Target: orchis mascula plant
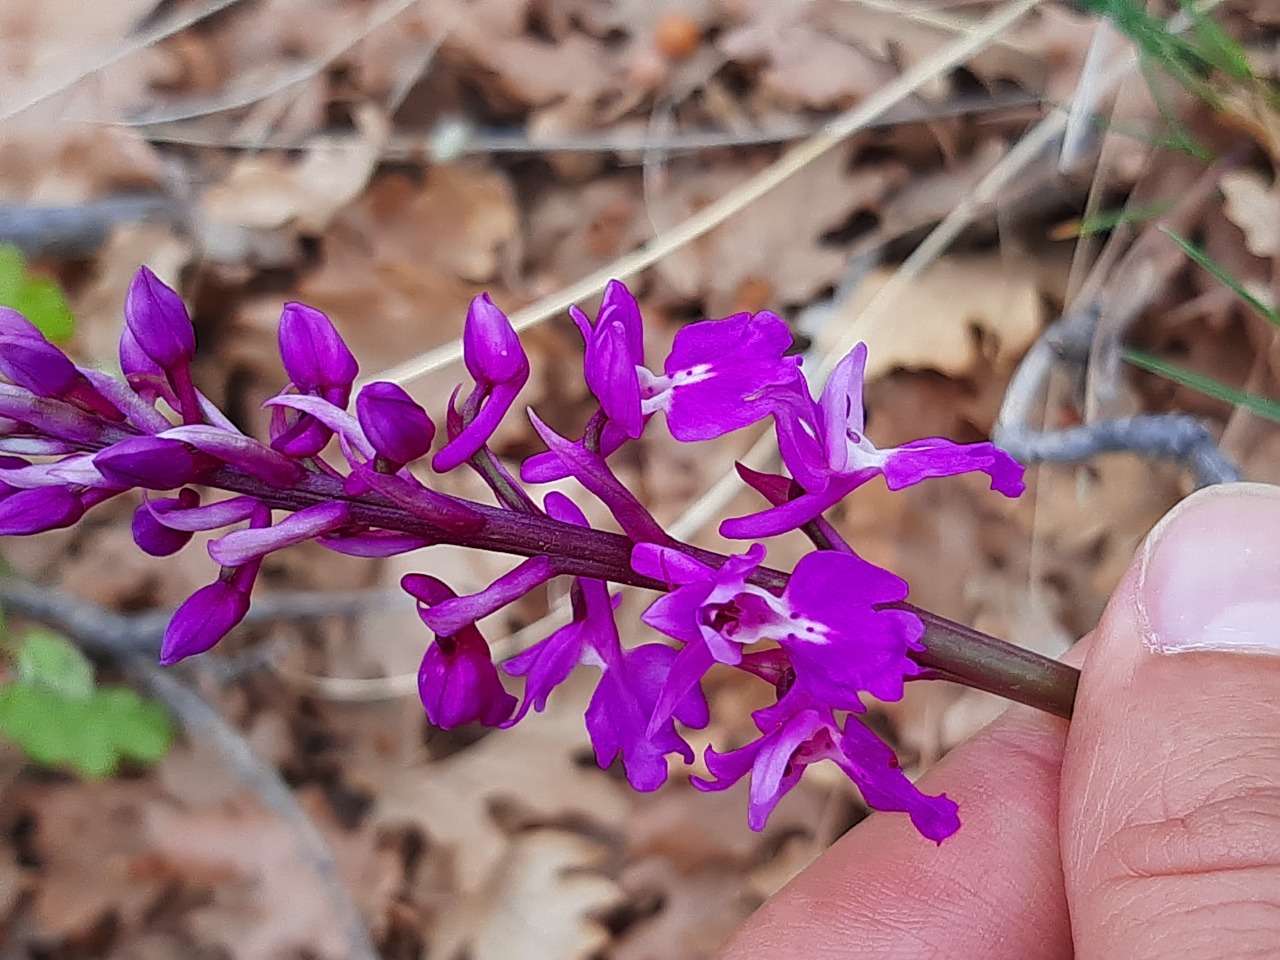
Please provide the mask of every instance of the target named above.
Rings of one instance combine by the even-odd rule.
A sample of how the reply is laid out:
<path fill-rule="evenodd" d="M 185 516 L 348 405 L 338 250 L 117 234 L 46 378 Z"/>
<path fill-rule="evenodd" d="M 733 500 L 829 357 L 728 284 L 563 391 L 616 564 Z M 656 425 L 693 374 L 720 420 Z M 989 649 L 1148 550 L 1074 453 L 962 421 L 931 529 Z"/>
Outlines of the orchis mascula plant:
<path fill-rule="evenodd" d="M 270 443 L 245 436 L 193 383 L 194 329 L 179 297 L 144 267 L 130 285 L 120 351 L 123 380 L 74 364 L 18 313 L 0 312 L 0 534 L 24 535 L 72 525 L 92 506 L 137 487 L 143 493 L 131 527 L 138 547 L 157 557 L 173 554 L 197 532 L 244 524 L 209 543 L 221 574 L 179 606 L 164 637 L 161 659 L 166 665 L 209 649 L 244 617 L 263 556 L 306 540 L 354 556 L 384 557 L 444 542 L 527 558 L 478 594 L 460 597 L 435 577 L 410 573 L 402 582 L 434 636 L 423 657 L 418 684 L 429 720 L 443 728 L 469 723 L 508 727 L 538 709 L 579 663 L 601 673 L 585 719 L 600 765 L 620 759 L 633 786 L 651 791 L 667 780 L 669 756 L 696 759 L 680 731 L 709 723 L 703 679 L 715 665 L 742 670 L 774 688 L 776 703 L 753 714 L 759 738 L 726 753 L 708 749 L 699 790 L 720 790 L 750 775 L 749 823 L 757 830 L 810 763 L 831 759 L 849 775 L 873 809 L 907 812 L 922 835 L 939 842 L 960 827 L 954 801 L 922 794 L 899 769 L 892 751 L 859 720 L 869 697 L 896 701 L 910 679 L 946 677 L 1068 716 L 1074 691 L 1074 671 L 911 606 L 905 581 L 859 558 L 822 517 L 823 511 L 877 475 L 895 490 L 929 478 L 980 470 L 1007 497 L 1022 491 L 1022 467 L 989 443 L 961 445 L 935 438 L 879 450 L 863 434 L 864 346 L 844 357 L 814 401 L 784 321 L 768 312 L 692 324 L 679 332 L 659 374 L 645 366 L 640 312 L 627 288 L 613 281 L 594 322 L 575 307 L 570 311 L 585 340 L 585 379 L 600 403 L 581 438 L 570 441 L 528 412 L 549 450 L 524 461 L 518 482 L 487 445 L 530 374 L 527 356 L 505 315 L 485 296 L 475 298 L 466 318 L 463 357 L 474 384 L 464 401 L 455 392 L 431 466 L 438 472 L 469 466 L 493 489 L 497 507 L 436 492 L 410 468 L 433 448 L 437 425 L 398 385 L 382 382 L 365 385 L 348 411 L 358 364 L 323 313 L 295 302 L 283 307 L 279 348 L 291 384 L 273 399 Z M 700 442 L 772 416 L 789 477 L 738 470 L 770 506 L 758 514 L 726 521 L 723 533 L 748 540 L 803 529 L 817 546 L 788 574 L 764 566 L 762 544 L 726 558 L 673 540 L 611 470 L 606 460 L 660 412 L 677 440 Z M 507 693 L 476 622 L 556 576 L 571 576 L 572 622 L 503 665 L 507 674 L 526 678 L 522 700 Z M 611 582 L 661 591 L 642 619 L 675 643 L 624 644 L 615 621 Z M 539 505 L 521 485 L 572 477 L 606 506 L 623 533 L 592 528 L 575 502 L 553 491 Z M 321 456 L 335 440 L 340 456 Z"/>

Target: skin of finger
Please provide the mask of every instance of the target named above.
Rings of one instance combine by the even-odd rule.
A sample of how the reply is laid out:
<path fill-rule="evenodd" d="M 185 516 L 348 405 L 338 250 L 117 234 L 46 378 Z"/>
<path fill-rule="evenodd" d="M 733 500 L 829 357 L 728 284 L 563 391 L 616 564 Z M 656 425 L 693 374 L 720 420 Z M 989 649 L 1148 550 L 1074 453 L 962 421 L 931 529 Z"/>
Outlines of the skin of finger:
<path fill-rule="evenodd" d="M 919 783 L 926 794 L 944 792 L 960 804 L 962 830 L 938 846 L 920 837 L 903 814 L 872 814 L 757 911 L 721 954 L 721 960 L 775 960 L 780 957 L 803 957 L 809 960 L 932 960 L 1068 960 L 1072 955 L 1057 836 L 1058 772 L 1067 732 L 1064 721 L 1015 706 L 968 742 L 955 749 Z"/>
<path fill-rule="evenodd" d="M 1078 959 L 1179 960 L 1280 956 L 1280 657 L 1190 653 L 1168 656 L 1153 655 L 1141 642 L 1142 620 L 1137 599 L 1139 572 L 1135 566 L 1116 593 L 1089 650 L 1062 770 L 1061 828 L 1063 864 Z"/>

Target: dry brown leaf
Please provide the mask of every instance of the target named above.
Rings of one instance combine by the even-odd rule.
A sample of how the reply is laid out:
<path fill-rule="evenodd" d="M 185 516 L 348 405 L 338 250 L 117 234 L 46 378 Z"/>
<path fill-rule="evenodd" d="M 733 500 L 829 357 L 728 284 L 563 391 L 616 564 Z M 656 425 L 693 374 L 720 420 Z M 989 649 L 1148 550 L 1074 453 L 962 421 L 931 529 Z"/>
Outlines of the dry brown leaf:
<path fill-rule="evenodd" d="M 824 234 L 841 226 L 858 210 L 877 210 L 891 187 L 899 182 L 905 171 L 892 163 L 848 170 L 851 146 L 829 151 L 700 240 L 662 260 L 654 270 L 685 297 L 703 297 L 708 315 L 718 316 L 765 303 L 776 309 L 807 302 L 841 276 L 847 264 L 847 253 L 819 242 Z M 652 216 L 661 226 L 676 223 L 734 188 L 747 177 L 741 166 L 702 168 L 696 172 L 673 168 L 671 191 L 650 199 Z"/>
<path fill-rule="evenodd" d="M 827 109 L 846 106 L 864 99 L 892 79 L 895 73 L 890 63 L 873 58 L 866 49 L 850 45 L 806 21 L 760 19 L 731 32 L 717 41 L 718 48 L 731 59 L 741 62 L 765 61 L 767 65 L 761 76 L 762 92 L 776 105 L 792 108 Z"/>
<path fill-rule="evenodd" d="M 758 898 L 747 888 L 742 873 L 711 865 L 689 872 L 681 871 L 665 858 L 649 857 L 630 864 L 623 872 L 619 881 L 632 899 L 642 900 L 657 897 L 661 904 L 657 912 L 629 927 L 604 955 L 610 960 L 701 960 L 712 955 L 758 904 Z"/>
<path fill-rule="evenodd" d="M 227 178 L 207 190 L 202 203 L 202 216 L 217 223 L 267 231 L 292 224 L 307 234 L 321 233 L 340 209 L 362 193 L 378 161 L 381 143 L 389 130 L 385 118 L 371 107 L 357 112 L 360 136 L 337 143 L 320 141 L 296 164 L 280 154 L 247 155 L 236 161 Z"/>
<path fill-rule="evenodd" d="M 300 857 L 299 838 L 291 825 L 262 811 L 255 803 L 240 802 L 186 810 L 154 805 L 147 811 L 146 828 L 154 851 L 174 874 L 197 884 L 217 883 L 214 902 L 191 912 L 188 919 L 201 943 L 219 944 L 238 960 L 277 960 L 282 955 L 303 948 L 324 957 L 344 957 L 346 945 L 329 906 L 329 895 L 312 866 Z"/>
<path fill-rule="evenodd" d="M 531 714 L 516 727 L 489 736 L 440 761 L 404 769 L 390 783 L 378 803 L 377 818 L 385 824 L 410 823 L 420 826 L 431 838 L 453 852 L 458 885 L 464 891 L 479 890 L 501 873 L 510 840 L 491 814 L 491 805 L 502 800 L 528 819 L 543 820 L 577 817 L 605 826 L 619 823 L 630 806 L 626 788 L 593 766 L 580 766 L 575 757 L 590 749 L 582 718 L 594 680 L 579 673 L 555 692 L 544 714 Z"/>
<path fill-rule="evenodd" d="M 530 960 L 582 960 L 595 955 L 609 940 L 609 934 L 596 918 L 619 901 L 622 893 L 613 881 L 595 872 L 608 857 L 608 849 L 599 843 L 564 831 L 543 829 L 522 834 L 513 839 L 508 856 L 489 884 L 450 906 L 433 934 L 428 960 L 508 960 L 515 957 Z"/>
<path fill-rule="evenodd" d="M 16 786 L 5 800 L 11 809 L 28 809 L 35 824 L 34 848 L 40 864 L 38 883 L 33 883 L 32 920 L 41 935 L 60 939 L 82 937 L 111 913 L 126 927 L 139 923 L 163 893 L 163 885 L 155 874 L 139 868 L 149 852 L 141 824 L 154 794 L 153 787 L 145 781 L 97 781 L 50 784 L 26 783 Z"/>
<path fill-rule="evenodd" d="M 1237 224 L 1244 233 L 1246 246 L 1251 253 L 1260 257 L 1273 257 L 1280 253 L 1280 199 L 1273 183 L 1259 172 L 1250 170 L 1238 170 L 1223 174 L 1219 184 L 1225 198 L 1224 210 L 1228 219 Z"/>
<path fill-rule="evenodd" d="M 985 355 L 998 369 L 1009 370 L 1036 338 L 1045 320 L 1039 267 L 1026 258 L 996 254 L 947 256 L 938 260 L 900 291 L 890 308 L 892 319 L 870 327 L 865 336 L 868 352 L 868 380 L 896 368 L 933 370 L 953 376 L 967 375 Z M 894 274 L 892 270 L 882 269 L 873 272 L 838 309 L 839 316 L 827 327 L 819 341 L 843 335 L 845 325 L 858 315 Z"/>

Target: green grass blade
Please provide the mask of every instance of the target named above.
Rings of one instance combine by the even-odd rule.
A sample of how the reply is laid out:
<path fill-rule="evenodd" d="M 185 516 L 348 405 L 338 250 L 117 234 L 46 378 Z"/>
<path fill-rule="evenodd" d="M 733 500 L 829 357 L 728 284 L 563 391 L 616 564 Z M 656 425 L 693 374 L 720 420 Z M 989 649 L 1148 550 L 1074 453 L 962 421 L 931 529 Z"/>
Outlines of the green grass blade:
<path fill-rule="evenodd" d="M 1220 264 L 1210 258 L 1204 250 L 1185 237 L 1168 227 L 1161 227 L 1162 231 L 1180 247 L 1187 256 L 1210 273 L 1230 289 L 1261 316 L 1273 324 L 1280 325 L 1280 313 L 1263 302 L 1249 291 Z"/>
<path fill-rule="evenodd" d="M 1280 402 L 1225 385 L 1211 377 L 1191 371 L 1144 352 L 1132 349 L 1124 349 L 1123 358 L 1133 365 L 1219 400 L 1242 407 L 1264 418 L 1280 422 Z"/>

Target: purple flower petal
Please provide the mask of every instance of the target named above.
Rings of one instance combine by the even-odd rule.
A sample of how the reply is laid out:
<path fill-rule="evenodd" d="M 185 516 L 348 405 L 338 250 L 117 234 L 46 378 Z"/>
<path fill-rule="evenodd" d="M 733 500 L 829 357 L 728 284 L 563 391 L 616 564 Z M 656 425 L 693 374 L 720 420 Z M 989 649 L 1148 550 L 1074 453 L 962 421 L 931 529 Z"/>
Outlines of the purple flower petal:
<path fill-rule="evenodd" d="M 694 757 L 692 748 L 675 732 L 674 719 L 668 720 L 653 736 L 648 733 L 649 720 L 661 686 L 676 655 L 675 651 L 661 644 L 647 644 L 624 652 L 618 663 L 607 666 L 586 713 L 587 728 L 600 766 L 605 769 L 621 753 L 627 778 L 635 789 L 646 792 L 654 790 L 664 783 L 668 775 L 666 754 L 676 753 L 691 763 Z M 675 717 L 693 728 L 705 725 L 708 715 L 707 704 L 700 690 L 693 690 L 680 705 Z"/>
<path fill-rule="evenodd" d="M 94 456 L 93 465 L 107 481 L 122 487 L 137 487 L 154 490 L 169 490 L 200 481 L 218 463 L 211 457 L 193 450 L 185 444 L 175 440 L 156 437 L 135 437 L 117 442 Z"/>
<path fill-rule="evenodd" d="M 241 434 L 233 434 L 209 425 L 187 425 L 171 428 L 161 433 L 160 437 L 182 441 L 277 487 L 290 487 L 302 477 L 303 468 L 293 461 L 256 440 Z"/>
<path fill-rule="evenodd" d="M 373 382 L 362 389 L 356 400 L 357 416 L 367 438 L 378 454 L 399 465 L 408 464 L 426 455 L 434 441 L 435 425 L 423 408 L 413 400 L 405 390 L 396 384 L 388 382 Z"/>
<path fill-rule="evenodd" d="M 0 438 L 0 453 L 24 456 L 57 456 L 71 453 L 77 450 L 77 447 L 64 441 L 45 438 L 5 436 Z"/>
<path fill-rule="evenodd" d="M 375 530 L 356 534 L 332 536 L 327 535 L 317 538 L 317 542 L 322 546 L 334 552 L 350 556 L 370 558 L 384 558 L 398 555 L 434 545 L 437 541 L 392 531 Z"/>
<path fill-rule="evenodd" d="M 249 519 L 266 508 L 258 501 L 246 495 L 205 505 L 154 513 L 154 520 L 171 530 L 191 532 L 212 530 Z"/>
<path fill-rule="evenodd" d="M 858 343 L 833 369 L 824 387 L 819 406 L 823 420 L 822 433 L 827 439 L 828 467 L 836 472 L 844 472 L 850 468 L 848 457 L 848 442 L 858 443 L 865 428 L 865 415 L 862 397 L 867 353 L 865 343 Z"/>
<path fill-rule="evenodd" d="M 672 351 L 665 363 L 665 389 L 649 402 L 666 409 L 669 428 L 676 439 L 687 442 L 712 439 L 760 420 L 775 411 L 777 390 L 794 384 L 799 376 L 799 358 L 783 356 L 793 343 L 787 324 L 770 312 L 738 314 L 722 320 L 699 322 L 684 328 L 676 335 Z"/>
<path fill-rule="evenodd" d="M 20 490 L 10 493 L 0 500 L 0 535 L 11 536 L 29 535 L 72 526 L 82 518 L 86 508 L 81 498 L 62 487 L 50 486 Z"/>
<path fill-rule="evenodd" d="M 70 393 L 80 381 L 80 374 L 63 352 L 42 337 L 38 338 L 26 335 L 0 336 L 0 373 L 16 385 L 24 388 L 41 397 L 61 398 Z"/>
<path fill-rule="evenodd" d="M 176 293 L 157 278 L 145 265 L 137 273 L 130 284 L 124 308 L 126 322 L 137 346 L 151 361 L 167 372 L 188 366 L 194 357 L 195 349 L 194 329 L 184 303 Z"/>
<path fill-rule="evenodd" d="M 862 711 L 860 691 L 888 701 L 901 699 L 904 679 L 921 671 L 907 653 L 918 648 L 924 627 L 916 615 L 903 610 L 881 609 L 880 605 L 905 600 L 909 588 L 904 580 L 853 555 L 832 551 L 819 551 L 806 555 L 796 566 L 781 600 L 791 612 L 785 623 L 789 631 L 778 640 L 795 669 L 797 681 L 819 701 L 840 709 Z"/>
<path fill-rule="evenodd" d="M 961 445 L 941 438 L 928 438 L 910 442 L 886 452 L 888 456 L 883 467 L 888 489 L 898 490 L 930 478 L 950 476 L 970 472 L 985 472 L 991 479 L 991 488 L 1009 497 L 1017 497 L 1026 489 L 1023 481 L 1024 467 L 1007 454 L 988 442 Z"/>
<path fill-rule="evenodd" d="M 435 455 L 432 461 L 434 471 L 441 473 L 447 472 L 466 462 L 485 446 L 514 402 L 523 385 L 523 381 L 498 383 L 492 387 L 483 386 L 476 389 L 482 391 L 483 403 L 475 417 Z"/>
<path fill-rule="evenodd" d="M 46 340 L 44 334 L 30 321 L 17 310 L 4 306 L 0 306 L 0 337 L 25 337 L 38 340 Z"/>
<path fill-rule="evenodd" d="M 263 557 L 272 552 L 331 533 L 349 522 L 350 505 L 342 501 L 330 501 L 309 506 L 289 515 L 272 526 L 234 531 L 208 543 L 208 552 L 213 559 L 223 566 L 238 566 Z"/>
<path fill-rule="evenodd" d="M 264 400 L 263 407 L 282 407 L 298 410 L 324 427 L 322 448 L 335 433 L 352 448 L 367 460 L 372 460 L 376 452 L 358 420 L 345 410 L 320 397 L 303 394 L 284 394 Z M 291 453 L 281 450 L 291 456 L 309 456 L 315 453 Z"/>
<path fill-rule="evenodd" d="M 845 721 L 837 755 L 832 757 L 858 787 L 868 805 L 875 810 L 904 812 L 908 813 L 916 829 L 925 837 L 938 843 L 957 832 L 961 826 L 956 803 L 944 795 L 932 796 L 922 794 L 901 770 L 892 750 L 854 717 L 848 717 Z"/>
<path fill-rule="evenodd" d="M 582 312 L 575 307 L 569 308 L 586 341 L 584 372 L 588 387 L 600 401 L 602 410 L 630 439 L 639 437 L 643 429 L 640 383 L 637 368 L 643 364 L 643 336 L 639 308 L 634 298 L 623 284 L 614 279 L 606 288 L 596 323 L 593 327 Z"/>
<path fill-rule="evenodd" d="M 464 362 L 477 385 L 467 402 L 470 419 L 460 431 L 449 429 L 450 441 L 433 457 L 432 466 L 438 472 L 448 472 L 470 459 L 487 443 L 514 402 L 529 376 L 529 363 L 517 336 L 509 321 L 484 293 L 473 300 L 468 312 L 463 335 Z"/>
<path fill-rule="evenodd" d="M 167 665 L 208 650 L 218 642 L 243 619 L 250 607 L 252 589 L 261 565 L 260 557 L 240 566 L 222 568 L 217 581 L 197 591 L 180 606 L 171 619 L 161 645 L 160 664 Z M 270 524 L 271 511 L 262 504 L 255 504 L 250 520 L 251 529 L 264 529 Z M 192 511 L 173 511 L 169 514 L 154 514 L 158 519 Z"/>

